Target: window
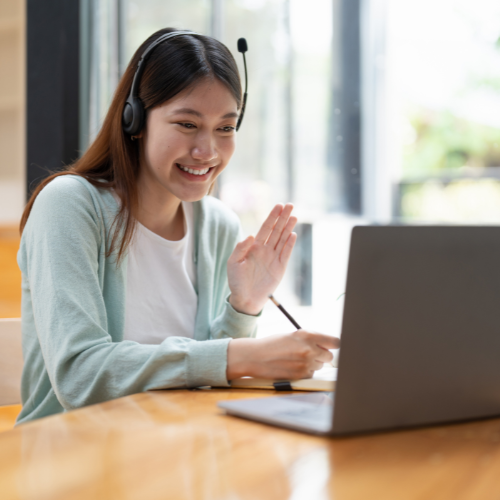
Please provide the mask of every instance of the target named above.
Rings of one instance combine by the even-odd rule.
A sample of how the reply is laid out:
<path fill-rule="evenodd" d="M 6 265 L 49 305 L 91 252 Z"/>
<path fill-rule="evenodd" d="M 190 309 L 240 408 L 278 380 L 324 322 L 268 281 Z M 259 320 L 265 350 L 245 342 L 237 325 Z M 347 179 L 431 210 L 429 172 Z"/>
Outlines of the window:
<path fill-rule="evenodd" d="M 313 5 L 297 0 L 188 0 L 181 2 L 170 0 L 141 0 L 103 1 L 89 0 L 87 33 L 97 33 L 88 39 L 101 40 L 101 45 L 90 43 L 88 106 L 88 137 L 94 136 L 108 106 L 116 80 L 116 68 L 123 69 L 138 46 L 153 32 L 167 26 L 191 30 L 216 37 L 225 43 L 232 52 L 243 76 L 243 58 L 237 51 L 237 39 L 244 36 L 248 42 L 247 60 L 249 79 L 249 95 L 246 113 L 238 138 L 237 152 L 219 181 L 218 196 L 238 214 L 247 233 L 255 233 L 275 203 L 293 201 L 302 224 L 299 229 L 299 241 L 288 274 L 276 294 L 283 303 L 292 306 L 307 305 L 298 309 L 298 320 L 310 328 L 322 329 L 320 315 L 314 315 L 315 298 L 321 297 L 320 305 L 343 292 L 344 283 L 341 277 L 333 288 L 325 278 L 323 260 L 328 270 L 328 262 L 338 254 L 338 248 L 333 249 L 330 239 L 336 236 L 329 231 L 328 212 L 334 206 L 336 181 L 330 137 L 334 134 L 339 144 L 342 139 L 334 124 L 341 110 L 332 97 L 333 53 L 337 42 L 333 37 L 333 2 L 329 0 L 315 0 Z M 267 323 L 270 329 L 293 330 L 293 326 L 270 306 Z M 312 230 L 317 224 L 325 226 L 327 237 Z M 314 250 L 318 266 L 311 269 L 311 254 Z M 341 245 L 342 261 L 345 268 L 345 245 Z"/>
<path fill-rule="evenodd" d="M 389 127 L 393 147 L 395 192 L 394 215 L 399 220 L 411 222 L 422 221 L 440 223 L 500 223 L 500 4 L 492 0 L 443 0 L 436 2 L 418 0 L 390 0 L 388 4 L 387 35 L 388 89 L 389 105 L 393 110 Z"/>

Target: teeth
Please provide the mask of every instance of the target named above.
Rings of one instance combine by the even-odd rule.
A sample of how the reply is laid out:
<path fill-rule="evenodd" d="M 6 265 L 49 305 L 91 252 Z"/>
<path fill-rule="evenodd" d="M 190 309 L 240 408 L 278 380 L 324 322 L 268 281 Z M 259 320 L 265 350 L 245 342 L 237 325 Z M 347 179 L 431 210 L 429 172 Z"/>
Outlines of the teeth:
<path fill-rule="evenodd" d="M 189 172 L 190 174 L 197 175 L 204 175 L 210 170 L 210 166 L 209 168 L 205 168 L 202 170 L 193 170 L 195 169 L 185 167 L 185 166 L 178 163 L 177 166 L 182 170 L 184 170 L 184 172 Z"/>
<path fill-rule="evenodd" d="M 187 168 L 180 164 L 177 164 L 180 169 L 194 175 L 203 175 L 207 173 L 210 169 L 211 168 L 202 169 L 204 170 L 193 169 Z"/>

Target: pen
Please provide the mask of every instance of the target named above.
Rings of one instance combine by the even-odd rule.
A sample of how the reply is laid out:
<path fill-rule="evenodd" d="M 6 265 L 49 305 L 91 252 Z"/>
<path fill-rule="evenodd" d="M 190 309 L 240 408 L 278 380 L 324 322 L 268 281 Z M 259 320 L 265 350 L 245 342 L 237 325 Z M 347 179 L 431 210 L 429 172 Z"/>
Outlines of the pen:
<path fill-rule="evenodd" d="M 301 327 L 296 321 L 286 310 L 272 295 L 269 296 L 270 299 L 280 310 L 290 321 L 299 331 Z"/>
<path fill-rule="evenodd" d="M 289 320 L 298 330 L 302 328 L 300 326 L 296 321 L 276 299 L 271 295 L 268 297 Z M 274 389 L 277 391 L 293 391 L 290 381 L 279 381 L 273 383 Z"/>

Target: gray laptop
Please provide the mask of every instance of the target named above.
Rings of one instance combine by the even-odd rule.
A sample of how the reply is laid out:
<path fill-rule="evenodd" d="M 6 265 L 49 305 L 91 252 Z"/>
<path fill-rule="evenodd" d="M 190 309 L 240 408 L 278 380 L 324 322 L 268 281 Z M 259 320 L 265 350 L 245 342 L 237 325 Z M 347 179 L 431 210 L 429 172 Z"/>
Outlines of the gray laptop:
<path fill-rule="evenodd" d="M 219 406 L 229 414 L 307 432 L 331 435 L 341 435 L 500 416 L 500 227 L 418 226 L 367 226 L 353 228 L 351 240 L 336 390 L 331 393 L 311 393 L 277 397 L 220 402 Z"/>

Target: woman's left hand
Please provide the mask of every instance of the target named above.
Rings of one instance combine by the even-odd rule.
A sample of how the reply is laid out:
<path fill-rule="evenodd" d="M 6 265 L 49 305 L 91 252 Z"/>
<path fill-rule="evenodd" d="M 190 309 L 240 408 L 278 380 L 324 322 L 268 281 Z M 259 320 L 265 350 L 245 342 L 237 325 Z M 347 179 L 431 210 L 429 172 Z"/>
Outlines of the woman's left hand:
<path fill-rule="evenodd" d="M 269 297 L 275 290 L 283 277 L 297 237 L 292 231 L 298 219 L 291 215 L 293 204 L 275 206 L 259 231 L 256 237 L 250 236 L 238 244 L 228 260 L 228 280 L 231 293 L 229 301 L 233 308 L 242 313 L 250 315 L 256 315 L 261 311 Z"/>

